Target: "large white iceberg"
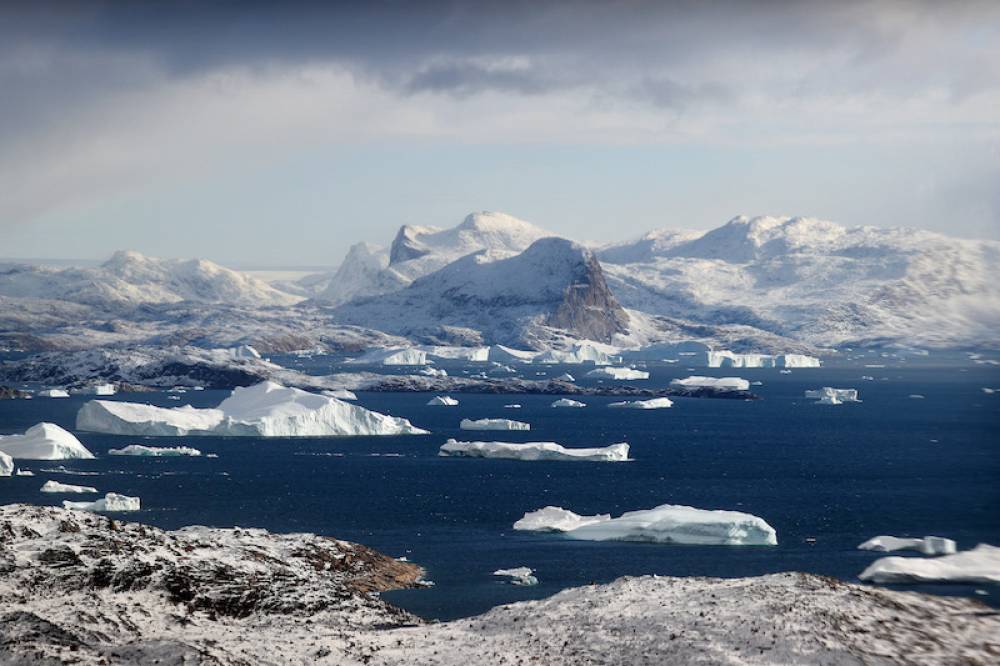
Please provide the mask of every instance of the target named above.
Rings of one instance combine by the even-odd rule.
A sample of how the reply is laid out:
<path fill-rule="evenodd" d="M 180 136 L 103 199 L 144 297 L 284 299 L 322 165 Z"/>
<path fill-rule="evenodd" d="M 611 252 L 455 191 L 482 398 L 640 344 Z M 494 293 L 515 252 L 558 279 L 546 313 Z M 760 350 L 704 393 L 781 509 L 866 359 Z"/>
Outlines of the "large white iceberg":
<path fill-rule="evenodd" d="M 66 390 L 60 389 L 45 389 L 37 392 L 37 396 L 41 397 L 58 398 L 68 398 L 69 394 Z"/>
<path fill-rule="evenodd" d="M 14 463 L 13 458 L 0 450 L 0 477 L 10 477 L 14 472 Z"/>
<path fill-rule="evenodd" d="M 437 361 L 453 362 L 457 361 L 476 362 L 486 362 L 489 358 L 490 347 L 484 347 L 436 346 L 423 346 L 418 349 L 426 353 L 427 358 Z"/>
<path fill-rule="evenodd" d="M 876 583 L 1000 583 L 1000 547 L 980 543 L 975 549 L 933 558 L 891 556 L 876 560 L 859 575 L 859 579 Z"/>
<path fill-rule="evenodd" d="M 556 443 L 548 442 L 515 443 L 497 442 L 460 442 L 450 438 L 439 450 L 439 455 L 507 459 L 527 461 L 573 461 L 622 462 L 628 460 L 629 447 L 628 443 L 619 443 L 605 447 L 587 448 L 566 448 Z"/>
<path fill-rule="evenodd" d="M 493 576 L 498 576 L 509 577 L 511 584 L 515 585 L 526 586 L 536 585 L 539 581 L 534 575 L 534 570 L 528 567 L 519 567 L 508 569 L 500 569 L 493 572 Z"/>
<path fill-rule="evenodd" d="M 643 371 L 622 367 L 602 367 L 585 373 L 587 377 L 596 378 L 603 378 L 619 380 L 635 380 L 648 379 L 650 375 L 648 371 Z"/>
<path fill-rule="evenodd" d="M 99 492 L 96 487 L 67 484 L 62 483 L 53 480 L 49 480 L 40 488 L 40 492 L 47 493 L 54 493 L 67 494 L 71 493 L 76 494 L 95 493 Z"/>
<path fill-rule="evenodd" d="M 745 354 L 737 353 L 726 350 L 702 352 L 700 360 L 706 367 L 715 368 L 814 368 L 821 367 L 821 360 L 815 357 L 799 354 L 788 354 L 774 355 L 749 353 Z M 698 361 L 692 363 L 697 365 Z"/>
<path fill-rule="evenodd" d="M 592 342 L 577 342 L 568 350 L 548 350 L 534 357 L 533 362 L 547 364 L 575 364 L 592 363 L 596 365 L 609 365 L 620 361 L 619 350 L 610 346 Z"/>
<path fill-rule="evenodd" d="M 107 454 L 115 456 L 163 457 L 179 457 L 183 456 L 196 457 L 202 455 L 200 450 L 190 447 L 183 446 L 175 447 L 150 447 L 136 444 L 132 444 L 119 449 L 109 449 Z"/>
<path fill-rule="evenodd" d="M 460 429 L 465 430 L 521 430 L 525 431 L 530 430 L 530 424 L 523 422 L 508 419 L 496 418 L 485 418 L 476 420 L 468 419 L 463 419 L 460 423 Z"/>
<path fill-rule="evenodd" d="M 97 512 L 128 512 L 140 510 L 140 498 L 127 496 L 109 492 L 103 498 L 90 502 L 76 502 L 65 500 L 63 502 L 64 508 Z"/>
<path fill-rule="evenodd" d="M 891 536 L 877 536 L 859 545 L 857 549 L 885 552 L 907 549 L 917 550 L 926 555 L 946 555 L 956 553 L 956 544 L 953 540 L 941 537 L 931 536 L 926 536 L 922 538 L 902 538 Z"/>
<path fill-rule="evenodd" d="M 0 450 L 15 459 L 46 460 L 79 459 L 93 459 L 94 457 L 73 434 L 53 423 L 43 422 L 30 427 L 24 434 L 0 436 Z"/>
<path fill-rule="evenodd" d="M 630 541 L 708 545 L 777 545 L 775 530 L 762 518 L 746 513 L 722 510 L 705 510 L 687 506 L 666 504 L 647 510 L 628 512 L 617 518 L 606 519 L 602 516 L 578 516 L 566 510 L 555 511 L 558 507 L 547 507 L 542 515 L 538 512 L 526 514 L 513 528 L 563 532 L 568 538 L 598 541 Z M 562 529 L 566 525 L 572 526 L 578 519 L 580 526 Z M 550 517 L 553 521 L 547 524 L 545 519 Z"/>
<path fill-rule="evenodd" d="M 389 347 L 391 348 L 373 349 L 360 356 L 350 360 L 349 362 L 359 364 L 404 365 L 426 365 L 428 361 L 426 352 L 420 349 L 408 347 Z"/>
<path fill-rule="evenodd" d="M 591 516 L 580 515 L 560 507 L 552 506 L 547 506 L 536 511 L 525 513 L 521 519 L 514 523 L 513 529 L 520 531 L 560 532 L 569 532 L 583 526 L 612 520 L 610 514 L 603 514 Z"/>
<path fill-rule="evenodd" d="M 686 378 L 673 379 L 670 383 L 674 386 L 678 386 L 688 388 L 710 388 L 718 390 L 737 390 L 742 391 L 749 390 L 749 381 L 745 379 L 734 377 L 722 377 L 690 376 Z"/>
<path fill-rule="evenodd" d="M 101 401 L 90 401 L 81 408 L 77 416 L 77 428 L 81 430 L 136 436 L 192 436 L 311 437 L 422 434 L 428 432 L 412 425 L 408 420 L 379 413 L 327 396 L 315 394 L 267 381 L 250 387 L 238 388 L 216 408 L 201 409 L 185 406 L 170 409 L 136 403 Z"/>
<path fill-rule="evenodd" d="M 81 395 L 92 395 L 109 396 L 117 393 L 117 387 L 113 384 L 105 383 L 92 385 L 73 391 L 73 393 Z"/>
<path fill-rule="evenodd" d="M 860 402 L 857 389 L 842 389 L 826 387 L 816 390 L 806 390 L 804 394 L 806 398 L 817 399 L 817 404 L 836 405 L 842 404 L 846 402 Z"/>
<path fill-rule="evenodd" d="M 436 396 L 430 400 L 426 404 L 429 406 L 457 406 L 459 403 L 459 401 L 448 396 Z"/>
<path fill-rule="evenodd" d="M 608 408 L 646 409 L 655 409 L 668 408 L 672 407 L 673 403 L 669 398 L 662 397 L 653 399 L 630 401 L 608 403 Z"/>
<path fill-rule="evenodd" d="M 559 399 L 551 403 L 551 407 L 561 408 L 559 407 L 581 408 L 586 406 L 585 403 L 566 398 L 562 398 L 564 399 Z"/>

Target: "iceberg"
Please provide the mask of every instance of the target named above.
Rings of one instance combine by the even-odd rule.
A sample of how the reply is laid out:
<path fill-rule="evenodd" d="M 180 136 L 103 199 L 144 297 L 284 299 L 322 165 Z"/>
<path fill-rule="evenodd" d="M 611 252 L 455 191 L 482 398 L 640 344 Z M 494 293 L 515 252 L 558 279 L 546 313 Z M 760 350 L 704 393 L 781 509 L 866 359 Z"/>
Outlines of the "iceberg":
<path fill-rule="evenodd" d="M 629 541 L 707 545 L 777 545 L 775 529 L 760 517 L 741 512 L 721 510 L 705 510 L 687 506 L 666 504 L 647 510 L 627 512 L 618 518 L 602 519 L 603 516 L 578 516 L 572 512 L 556 507 L 551 507 L 528 514 L 515 524 L 514 529 L 558 531 L 573 539 L 600 541 Z M 581 519 L 582 524 L 572 528 L 575 519 Z M 551 524 L 545 521 L 551 517 Z M 571 529 L 563 529 L 566 524 Z"/>
<path fill-rule="evenodd" d="M 861 580 L 881 583 L 1000 583 L 1000 547 L 984 544 L 980 544 L 974 549 L 940 557 L 928 558 L 892 556 L 878 559 L 865 569 L 859 576 Z"/>
<path fill-rule="evenodd" d="M 551 403 L 551 407 L 559 408 L 564 407 L 577 408 L 581 408 L 586 406 L 586 404 L 582 402 L 576 401 L 571 399 L 563 398 L 564 399 L 559 399 Z"/>
<path fill-rule="evenodd" d="M 619 380 L 632 380 L 649 379 L 650 372 L 637 370 L 631 368 L 617 367 L 602 367 L 585 373 L 587 377 L 596 378 L 603 378 Z"/>
<path fill-rule="evenodd" d="M 533 361 L 544 364 L 577 364 L 590 363 L 601 366 L 619 362 L 621 359 L 616 348 L 606 345 L 590 342 L 575 343 L 569 350 L 549 350 L 536 355 Z"/>
<path fill-rule="evenodd" d="M 658 398 L 643 400 L 615 402 L 607 404 L 609 408 L 645 409 L 655 409 L 668 408 L 672 407 L 673 403 L 669 398 Z"/>
<path fill-rule="evenodd" d="M 76 494 L 93 493 L 100 492 L 94 487 L 68 484 L 64 484 L 53 480 L 49 480 L 41 487 L 40 492 L 47 493 L 58 493 L 65 494 L 72 493 Z"/>
<path fill-rule="evenodd" d="M 408 347 L 392 347 L 380 349 L 373 349 L 347 362 L 357 364 L 379 364 L 388 366 L 401 365 L 423 366 L 428 364 L 427 353 L 419 349 Z"/>
<path fill-rule="evenodd" d="M 0 436 L 0 451 L 15 459 L 44 460 L 83 459 L 93 459 L 94 457 L 73 434 L 52 423 L 42 422 L 31 427 L 23 434 Z"/>
<path fill-rule="evenodd" d="M 450 438 L 439 450 L 439 456 L 477 457 L 484 458 L 511 459 L 529 461 L 572 461 L 617 462 L 628 461 L 629 446 L 626 442 L 598 448 L 567 448 L 552 442 L 509 443 L 503 442 L 460 442 Z"/>
<path fill-rule="evenodd" d="M 11 477 L 15 469 L 13 459 L 10 455 L 0 451 L 0 477 Z"/>
<path fill-rule="evenodd" d="M 890 536 L 877 536 L 859 545 L 857 549 L 885 552 L 907 549 L 917 550 L 926 555 L 947 555 L 957 553 L 956 544 L 953 540 L 934 536 L 928 536 L 921 538 L 901 538 Z"/>
<path fill-rule="evenodd" d="M 85 395 L 95 395 L 106 396 L 115 395 L 117 392 L 117 387 L 113 384 L 106 383 L 100 384 L 92 385 L 73 391 L 74 394 Z"/>
<path fill-rule="evenodd" d="M 493 572 L 494 576 L 510 577 L 510 583 L 514 585 L 527 586 L 536 585 L 539 581 L 534 575 L 534 570 L 527 567 L 519 567 L 510 569 L 500 569 Z"/>
<path fill-rule="evenodd" d="M 523 406 L 522 405 L 514 403 L 510 404 L 508 404 L 504 405 L 504 408 L 509 409 L 519 409 Z"/>
<path fill-rule="evenodd" d="M 435 361 L 454 362 L 458 361 L 473 362 L 485 362 L 489 360 L 489 356 L 490 348 L 485 346 L 479 347 L 439 346 L 423 346 L 418 349 L 425 352 L 428 358 Z"/>
<path fill-rule="evenodd" d="M 745 354 L 737 353 L 725 350 L 707 351 L 701 355 L 701 360 L 706 367 L 715 368 L 816 368 L 821 367 L 821 360 L 815 357 L 799 354 L 787 354 L 773 355 L 749 353 Z"/>
<path fill-rule="evenodd" d="M 86 403 L 77 413 L 77 428 L 81 430 L 135 436 L 177 436 L 316 437 L 374 435 L 428 434 L 425 430 L 413 426 L 408 420 L 379 413 L 330 397 L 283 386 L 270 380 L 252 386 L 236 388 L 217 408 L 197 409 L 187 405 L 174 408 L 163 408 L 145 404 L 96 400 Z"/>
<path fill-rule="evenodd" d="M 678 386 L 688 388 L 710 388 L 718 390 L 729 390 L 744 391 L 749 390 L 749 381 L 745 379 L 734 377 L 720 377 L 722 378 L 699 376 L 691 376 L 681 379 L 674 379 L 669 383 L 673 386 Z"/>
<path fill-rule="evenodd" d="M 322 391 L 322 394 L 340 400 L 354 401 L 358 399 L 355 393 L 346 389 L 334 389 L 332 390 L 326 390 Z"/>
<path fill-rule="evenodd" d="M 30 477 L 34 476 L 34 472 L 30 471 L 30 470 L 18 468 L 13 475 L 18 476 Z"/>
<path fill-rule="evenodd" d="M 574 382 L 577 380 L 569 373 L 565 373 L 554 378 L 555 381 L 559 381 Z"/>
<path fill-rule="evenodd" d="M 109 492 L 103 498 L 90 502 L 76 502 L 65 500 L 63 502 L 64 508 L 69 509 L 97 512 L 128 512 L 140 510 L 140 498 L 127 496 Z"/>
<path fill-rule="evenodd" d="M 150 447 L 136 444 L 132 444 L 119 449 L 109 449 L 107 454 L 115 456 L 163 457 L 178 457 L 183 456 L 196 457 L 202 455 L 200 450 L 193 448 L 184 446 L 174 447 Z"/>
<path fill-rule="evenodd" d="M 539 352 L 524 350 L 519 350 L 501 345 L 492 345 L 488 351 L 487 360 L 503 363 L 531 363 L 539 354 Z"/>
<path fill-rule="evenodd" d="M 448 396 L 436 396 L 430 400 L 426 404 L 429 406 L 457 406 L 459 403 L 459 401 Z"/>
<path fill-rule="evenodd" d="M 448 375 L 447 371 L 443 369 L 437 369 L 430 367 L 423 367 L 419 372 L 419 374 L 432 377 L 447 377 Z"/>
<path fill-rule="evenodd" d="M 460 429 L 465 430 L 518 430 L 525 431 L 530 430 L 530 424 L 523 422 L 513 420 L 497 418 L 485 418 L 476 420 L 468 419 L 463 419 L 460 423 Z"/>
<path fill-rule="evenodd" d="M 61 389 L 46 389 L 38 391 L 36 395 L 40 397 L 59 398 L 65 398 L 69 397 L 69 393 L 65 390 Z"/>
<path fill-rule="evenodd" d="M 861 402 L 859 398 L 857 389 L 840 389 L 828 387 L 815 390 L 806 390 L 803 395 L 807 398 L 816 399 L 818 404 L 837 405 L 847 402 Z"/>

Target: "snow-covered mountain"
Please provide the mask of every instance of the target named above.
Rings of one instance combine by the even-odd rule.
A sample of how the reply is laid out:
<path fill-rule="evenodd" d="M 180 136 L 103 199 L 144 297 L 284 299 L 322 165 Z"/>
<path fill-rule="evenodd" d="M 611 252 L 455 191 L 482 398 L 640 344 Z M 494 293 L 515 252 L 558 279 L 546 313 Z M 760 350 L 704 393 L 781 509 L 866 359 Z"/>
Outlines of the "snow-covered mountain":
<path fill-rule="evenodd" d="M 524 252 L 512 256 L 504 250 L 488 250 L 465 256 L 414 282 L 404 290 L 345 304 L 335 310 L 334 317 L 339 323 L 362 325 L 393 333 L 431 339 L 444 339 L 462 332 L 470 339 L 511 344 L 529 344 L 547 336 L 546 329 L 556 329 L 574 337 L 609 342 L 617 335 L 627 334 L 629 318 L 607 288 L 599 262 L 589 250 L 566 239 L 544 238 L 536 241 Z"/>
<path fill-rule="evenodd" d="M 359 244 L 352 247 L 344 261 L 325 289 L 315 296 L 317 301 L 338 305 L 357 298 L 398 291 L 420 277 L 427 275 L 468 254 L 487 250 L 494 259 L 523 251 L 535 241 L 551 234 L 527 222 L 503 213 L 483 211 L 468 215 L 462 223 L 450 229 L 407 225 L 400 228 L 388 251 L 369 244 Z"/>
<path fill-rule="evenodd" d="M 99 267 L 55 269 L 36 266 L 18 265 L 0 266 L 0 297 L 61 301 L 113 309 L 139 305 L 185 302 L 263 306 L 290 305 L 302 299 L 278 290 L 258 279 L 205 260 L 177 260 L 148 257 L 133 251 L 119 251 Z"/>
<path fill-rule="evenodd" d="M 941 347 L 1000 345 L 1000 242 L 956 239 L 929 232 L 902 228 L 846 227 L 817 219 L 793 217 L 738 217 L 723 226 L 700 235 L 681 234 L 649 235 L 633 243 L 614 246 L 599 252 L 611 290 L 625 307 L 702 324 L 739 324 L 820 346 L 893 342 Z"/>

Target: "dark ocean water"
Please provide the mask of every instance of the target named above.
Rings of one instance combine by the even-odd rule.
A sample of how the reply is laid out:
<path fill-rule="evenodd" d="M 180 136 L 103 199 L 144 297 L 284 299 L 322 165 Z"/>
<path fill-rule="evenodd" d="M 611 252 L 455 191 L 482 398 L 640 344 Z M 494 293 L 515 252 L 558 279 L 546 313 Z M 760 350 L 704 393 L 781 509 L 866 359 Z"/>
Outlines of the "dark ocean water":
<path fill-rule="evenodd" d="M 693 374 L 734 375 L 765 382 L 754 389 L 762 400 L 677 399 L 672 410 L 607 410 L 611 398 L 584 398 L 587 409 L 552 409 L 552 396 L 458 395 L 458 408 L 427 407 L 428 394 L 360 393 L 359 405 L 404 417 L 434 433 L 428 436 L 328 439 L 138 438 L 76 433 L 99 460 L 23 463 L 37 476 L 0 479 L 0 502 L 57 503 L 64 497 L 37 492 L 48 478 L 142 497 L 143 511 L 128 517 L 169 529 L 191 524 L 261 527 L 276 531 L 310 531 L 358 541 L 424 565 L 435 588 L 388 593 L 389 600 L 427 617 L 451 618 L 476 613 L 501 603 L 549 595 L 566 587 L 633 574 L 740 576 L 788 570 L 812 571 L 852 581 L 878 554 L 855 550 L 858 543 L 876 535 L 939 535 L 955 539 L 963 550 L 983 541 L 1000 545 L 1000 394 L 986 395 L 982 387 L 1000 388 L 998 368 L 965 364 L 961 367 L 827 368 L 782 374 L 772 369 L 688 372 L 684 367 L 655 367 L 649 385 L 666 385 L 671 377 Z M 581 513 L 618 513 L 664 503 L 739 510 L 762 516 L 778 531 L 779 547 L 709 547 L 568 541 L 557 536 L 515 533 L 510 526 L 527 511 L 554 504 Z M 448 438 L 514 441 L 553 441 L 573 447 L 629 442 L 635 461 L 621 464 L 505 461 L 437 457 L 437 448 Z M 72 429 L 76 412 L 87 396 L 66 399 L 0 400 L 0 433 L 18 432 L 44 419 Z M 106 456 L 107 449 L 136 442 L 160 446 L 192 445 L 219 458 L 150 459 Z M 858 387 L 864 403 L 831 407 L 815 405 L 801 397 L 805 388 Z M 462 418 L 505 417 L 531 422 L 532 432 L 461 432 L 457 425 Z M 165 406 L 215 406 L 227 392 L 186 392 L 178 402 L 161 393 L 115 396 Z M 490 575 L 496 568 L 534 567 L 541 584 L 528 588 L 511 586 Z M 948 595 L 986 591 L 985 601 L 996 604 L 1000 591 L 994 586 L 910 587 Z M 523 375 L 572 373 L 581 378 L 585 367 L 526 368 Z M 99 477 L 42 471 L 63 465 L 70 470 L 99 472 Z M 328 361 L 295 361 L 315 371 L 329 371 Z M 511 401 L 524 405 L 520 410 L 502 409 Z"/>

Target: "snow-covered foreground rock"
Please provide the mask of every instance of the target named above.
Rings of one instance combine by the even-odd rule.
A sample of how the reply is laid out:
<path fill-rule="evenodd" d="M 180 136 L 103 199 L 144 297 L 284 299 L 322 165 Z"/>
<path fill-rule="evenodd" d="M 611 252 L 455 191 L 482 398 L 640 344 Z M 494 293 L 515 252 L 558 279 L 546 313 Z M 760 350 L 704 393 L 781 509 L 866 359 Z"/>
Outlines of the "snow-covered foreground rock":
<path fill-rule="evenodd" d="M 945 538 L 933 536 L 928 536 L 921 538 L 902 538 L 890 536 L 878 536 L 864 542 L 858 546 L 858 549 L 882 552 L 890 552 L 908 549 L 916 550 L 926 555 L 947 555 L 956 553 L 957 549 L 955 541 Z"/>
<path fill-rule="evenodd" d="M 1000 583 L 1000 547 L 985 544 L 981 544 L 972 550 L 931 558 L 891 556 L 877 560 L 867 567 L 858 577 L 862 580 L 877 583 Z"/>
<path fill-rule="evenodd" d="M 686 378 L 679 378 L 671 380 L 671 386 L 675 386 L 689 388 L 708 388 L 723 391 L 748 391 L 750 385 L 748 380 L 735 377 L 720 377 L 722 378 L 699 376 L 690 376 Z"/>
<path fill-rule="evenodd" d="M 91 502 L 75 502 L 67 500 L 63 500 L 63 507 L 67 509 L 97 512 L 130 512 L 139 511 L 141 507 L 140 498 L 109 492 L 104 497 Z"/>
<path fill-rule="evenodd" d="M 514 529 L 563 532 L 568 538 L 597 541 L 630 541 L 708 545 L 777 545 L 775 530 L 760 517 L 741 512 L 721 510 L 707 510 L 681 505 L 662 505 L 652 509 L 628 512 L 617 518 L 608 519 L 603 516 L 579 516 L 558 507 L 551 507 L 527 514 L 514 525 Z M 560 526 L 578 524 L 567 531 Z M 546 518 L 551 518 L 551 523 L 546 523 Z"/>
<path fill-rule="evenodd" d="M 523 422 L 508 419 L 496 418 L 485 418 L 476 420 L 468 419 L 462 419 L 460 423 L 460 429 L 465 430 L 504 430 L 511 431 L 516 430 L 525 431 L 530 430 L 530 424 Z"/>
<path fill-rule="evenodd" d="M 86 494 L 99 492 L 97 488 L 89 486 L 66 484 L 53 480 L 49 480 L 40 488 L 40 492 L 46 493 L 63 494 Z"/>
<path fill-rule="evenodd" d="M 805 390 L 804 397 L 816 400 L 817 404 L 832 405 L 838 405 L 850 402 L 862 402 L 859 398 L 857 389 L 842 389 L 827 387 L 821 389 L 813 390 Z"/>
<path fill-rule="evenodd" d="M 603 367 L 587 372 L 586 376 L 590 378 L 604 379 L 627 380 L 627 381 L 648 379 L 650 375 L 647 371 L 636 370 L 631 368 L 617 367 Z"/>
<path fill-rule="evenodd" d="M 136 444 L 132 444 L 119 449 L 109 449 L 107 454 L 117 456 L 160 457 L 179 457 L 183 456 L 196 457 L 202 455 L 200 450 L 190 447 L 183 446 L 175 447 L 152 447 Z"/>
<path fill-rule="evenodd" d="M 42 460 L 93 459 L 94 457 L 74 435 L 57 425 L 47 422 L 43 422 L 31 427 L 23 434 L 0 436 L 0 450 L 15 459 Z"/>
<path fill-rule="evenodd" d="M 644 400 L 613 402 L 608 404 L 608 408 L 641 409 L 656 409 L 669 408 L 673 406 L 673 402 L 667 397 Z"/>
<path fill-rule="evenodd" d="M 449 456 L 512 459 L 526 461 L 570 461 L 621 462 L 628 461 L 629 445 L 623 442 L 605 447 L 585 448 L 567 448 L 552 442 L 509 443 L 503 442 L 461 442 L 450 438 L 439 450 L 439 456 Z"/>
<path fill-rule="evenodd" d="M 333 398 L 279 385 L 273 382 L 263 382 L 254 386 L 236 389 L 215 409 L 201 409 L 185 406 L 169 409 L 145 404 L 104 401 L 92 401 L 85 404 L 77 414 L 77 428 L 81 430 L 135 436 L 199 436 L 302 437 L 427 434 L 407 420 L 378 413 Z"/>

